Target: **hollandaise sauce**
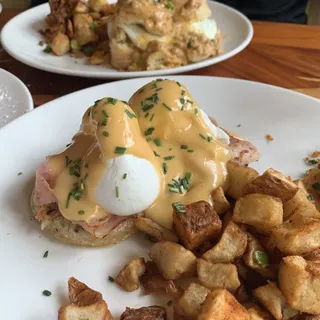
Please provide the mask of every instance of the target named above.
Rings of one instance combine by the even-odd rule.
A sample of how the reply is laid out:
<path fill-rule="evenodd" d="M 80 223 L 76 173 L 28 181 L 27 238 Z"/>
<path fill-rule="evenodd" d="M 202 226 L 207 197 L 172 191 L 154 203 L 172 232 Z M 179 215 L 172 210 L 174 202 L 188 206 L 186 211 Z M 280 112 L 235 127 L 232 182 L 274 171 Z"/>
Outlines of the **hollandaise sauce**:
<path fill-rule="evenodd" d="M 96 190 L 99 182 L 107 170 L 107 161 L 128 154 L 149 161 L 156 171 L 159 182 L 159 194 L 153 203 L 144 209 L 145 215 L 168 229 L 172 229 L 172 205 L 178 203 L 187 204 L 202 200 L 211 203 L 211 192 L 217 187 L 224 184 L 227 175 L 226 164 L 232 157 L 231 149 L 226 145 L 218 141 L 203 118 L 199 108 L 186 88 L 180 82 L 159 79 L 146 85 L 135 93 L 128 103 L 111 98 L 104 98 L 98 101 L 84 113 L 79 133 L 73 137 L 73 142 L 63 153 L 49 157 L 49 163 L 54 179 L 52 183 L 54 191 L 58 199 L 59 208 L 63 216 L 69 220 L 78 221 L 99 221 L 109 214 L 96 200 Z M 120 197 L 121 191 L 117 186 L 114 191 L 114 197 Z M 124 173 L 123 180 L 128 176 Z M 147 175 L 142 179 L 148 179 Z"/>

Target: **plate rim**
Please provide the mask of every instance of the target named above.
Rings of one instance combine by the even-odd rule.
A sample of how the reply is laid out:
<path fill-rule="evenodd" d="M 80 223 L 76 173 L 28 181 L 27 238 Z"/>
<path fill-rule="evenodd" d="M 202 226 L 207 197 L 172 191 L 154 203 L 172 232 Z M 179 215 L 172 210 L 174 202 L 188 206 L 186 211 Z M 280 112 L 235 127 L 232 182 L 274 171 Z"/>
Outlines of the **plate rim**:
<path fill-rule="evenodd" d="M 105 83 L 88 87 L 80 90 L 75 91 L 65 95 L 61 96 L 35 108 L 19 117 L 15 119 L 0 129 L 0 140 L 3 135 L 5 135 L 5 130 L 9 130 L 14 123 L 20 121 L 25 118 L 36 112 L 43 112 L 42 110 L 49 108 L 51 104 L 55 104 L 62 99 L 71 97 L 78 94 L 85 94 L 85 93 L 95 89 L 100 88 L 116 83 L 121 83 L 132 82 L 142 80 L 150 81 L 155 80 L 158 76 L 152 76 L 150 77 L 142 77 L 130 79 L 116 81 L 112 81 Z M 183 82 L 185 78 L 202 79 L 214 79 L 218 81 L 236 82 L 243 83 L 247 83 L 250 85 L 257 85 L 261 87 L 265 87 L 270 88 L 293 95 L 309 100 L 319 105 L 319 113 L 320 111 L 320 99 L 315 98 L 302 93 L 290 89 L 284 88 L 274 85 L 268 84 L 261 82 L 254 81 L 242 79 L 225 77 L 210 76 L 188 75 L 173 75 L 166 78 L 172 80 L 178 80 L 181 82 Z"/>
<path fill-rule="evenodd" d="M 250 20 L 243 14 L 239 11 L 227 5 L 215 1 L 211 1 L 212 5 L 221 7 L 232 12 L 244 21 L 248 29 L 248 33 L 244 41 L 237 47 L 229 52 L 197 63 L 191 64 L 185 66 L 168 69 L 149 71 L 121 72 L 109 72 L 109 71 L 97 73 L 93 71 L 70 70 L 62 68 L 58 68 L 50 65 L 39 64 L 30 60 L 19 54 L 15 53 L 5 41 L 7 30 L 10 30 L 11 25 L 15 23 L 16 19 L 20 19 L 24 15 L 30 14 L 32 11 L 44 9 L 44 8 L 50 6 L 46 3 L 35 7 L 22 12 L 7 22 L 0 33 L 0 41 L 5 51 L 15 59 L 27 65 L 40 70 L 52 73 L 88 78 L 105 79 L 121 79 L 154 76 L 171 75 L 179 73 L 183 73 L 207 67 L 229 59 L 242 51 L 248 46 L 252 39 L 254 34 L 254 29 Z"/>

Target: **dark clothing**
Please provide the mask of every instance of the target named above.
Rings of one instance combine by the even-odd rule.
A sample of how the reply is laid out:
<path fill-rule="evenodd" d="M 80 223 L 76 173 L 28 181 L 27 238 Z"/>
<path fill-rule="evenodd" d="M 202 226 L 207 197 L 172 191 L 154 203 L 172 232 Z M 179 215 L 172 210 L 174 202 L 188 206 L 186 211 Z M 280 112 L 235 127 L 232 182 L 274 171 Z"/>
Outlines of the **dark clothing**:
<path fill-rule="evenodd" d="M 288 22 L 294 23 L 305 24 L 307 20 L 305 12 L 308 0 L 218 0 L 218 2 L 224 3 L 237 9 L 243 13 L 251 19 L 267 21 Z M 32 6 L 47 2 L 46 0 L 31 0 Z"/>

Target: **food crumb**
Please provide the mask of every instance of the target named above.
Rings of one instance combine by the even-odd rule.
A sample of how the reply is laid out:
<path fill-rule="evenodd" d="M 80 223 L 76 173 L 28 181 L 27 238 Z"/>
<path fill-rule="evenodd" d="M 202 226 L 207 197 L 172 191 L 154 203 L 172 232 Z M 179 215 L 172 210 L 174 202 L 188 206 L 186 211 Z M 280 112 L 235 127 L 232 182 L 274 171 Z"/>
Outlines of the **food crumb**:
<path fill-rule="evenodd" d="M 43 258 L 47 258 L 48 256 L 49 251 L 48 250 L 44 253 Z"/>
<path fill-rule="evenodd" d="M 273 141 L 275 139 L 269 134 L 268 133 L 265 137 L 269 142 Z"/>
<path fill-rule="evenodd" d="M 22 172 L 20 172 L 17 174 L 18 176 L 22 175 Z"/>
<path fill-rule="evenodd" d="M 320 156 L 320 151 L 316 151 L 318 150 L 314 151 L 311 155 L 312 158 L 316 158 Z"/>
<path fill-rule="evenodd" d="M 109 276 L 108 279 L 112 284 L 114 281 L 115 281 L 113 277 Z"/>
<path fill-rule="evenodd" d="M 45 45 L 44 44 L 44 41 L 39 41 L 38 45 L 41 46 Z"/>

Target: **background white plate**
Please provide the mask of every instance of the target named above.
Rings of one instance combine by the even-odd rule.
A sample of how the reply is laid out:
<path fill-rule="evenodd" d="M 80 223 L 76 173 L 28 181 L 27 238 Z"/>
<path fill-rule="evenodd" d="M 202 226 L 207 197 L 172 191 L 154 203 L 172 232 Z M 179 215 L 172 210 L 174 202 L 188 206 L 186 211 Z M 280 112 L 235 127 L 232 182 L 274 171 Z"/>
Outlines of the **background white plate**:
<path fill-rule="evenodd" d="M 0 130 L 0 166 L 1 170 L 0 189 L 0 252 L 1 314 L 4 319 L 21 320 L 53 320 L 57 318 L 57 311 L 61 304 L 66 302 L 67 289 L 66 284 L 68 277 L 75 276 L 93 288 L 102 292 L 116 320 L 127 306 L 134 307 L 145 306 L 157 302 L 155 297 L 139 297 L 139 292 L 129 293 L 123 292 L 107 280 L 108 276 L 115 276 L 122 266 L 134 256 L 146 256 L 149 243 L 141 237 L 134 237 L 114 247 L 95 249 L 74 247 L 52 241 L 42 232 L 37 224 L 28 218 L 29 208 L 28 204 L 36 168 L 42 163 L 47 155 L 57 152 L 70 142 L 72 136 L 78 129 L 83 112 L 96 100 L 105 96 L 127 99 L 140 87 L 151 79 L 136 79 L 102 85 L 71 94 L 51 102 L 17 119 Z M 316 149 L 320 149 L 319 141 L 320 131 L 319 123 L 320 113 L 320 101 L 286 90 L 262 84 L 232 79 L 182 76 L 173 78 L 187 86 L 198 103 L 207 113 L 215 117 L 221 125 L 248 138 L 259 147 L 262 153 L 262 159 L 253 166 L 260 171 L 272 167 L 296 178 L 307 169 L 302 159 Z M 274 141 L 269 143 L 264 137 L 268 132 L 274 137 Z M 44 289 L 52 291 L 52 297 L 41 296 Z M 50 250 L 48 258 L 41 258 L 46 250 Z M 169 299 L 164 298 L 164 305 Z"/>
<path fill-rule="evenodd" d="M 33 109 L 33 101 L 30 93 L 28 89 L 21 80 L 5 70 L 0 68 L 0 128 L 2 127 L 14 119 L 29 111 Z"/>
<path fill-rule="evenodd" d="M 44 20 L 49 11 L 49 5 L 45 4 L 29 10 L 19 15 L 10 21 L 3 29 L 1 33 L 1 41 L 4 48 L 8 53 L 18 60 L 26 64 L 39 69 L 51 72 L 83 77 L 102 78 L 125 78 L 154 76 L 181 73 L 205 67 L 220 62 L 229 58 L 240 52 L 248 45 L 252 38 L 253 34 L 253 27 L 249 20 L 243 15 L 237 11 L 225 5 L 211 1 L 209 1 L 209 5 L 212 11 L 214 17 L 221 29 L 224 38 L 223 43 L 223 52 L 220 56 L 197 63 L 178 68 L 153 71 L 131 72 L 119 72 L 114 69 L 100 66 L 89 65 L 86 59 L 75 59 L 67 55 L 62 57 L 47 54 L 43 52 L 44 47 L 37 45 L 42 38 L 38 30 L 46 28 Z"/>

